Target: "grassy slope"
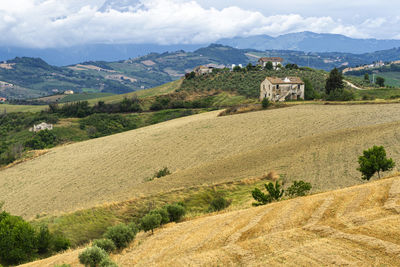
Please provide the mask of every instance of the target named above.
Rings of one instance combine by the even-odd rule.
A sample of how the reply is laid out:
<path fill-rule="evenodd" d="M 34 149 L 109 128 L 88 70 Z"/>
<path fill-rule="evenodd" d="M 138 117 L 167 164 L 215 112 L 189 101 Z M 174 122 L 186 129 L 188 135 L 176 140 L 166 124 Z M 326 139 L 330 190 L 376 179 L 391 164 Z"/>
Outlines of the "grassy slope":
<path fill-rule="evenodd" d="M 172 82 L 171 82 L 160 86 L 149 89 L 141 90 L 125 94 L 117 95 L 115 95 L 104 97 L 92 99 L 89 100 L 89 103 L 94 104 L 98 102 L 99 101 L 103 101 L 107 103 L 114 103 L 123 100 L 123 98 L 127 97 L 127 98 L 135 96 L 135 95 L 140 98 L 144 98 L 149 97 L 165 94 L 171 93 L 172 92 L 179 88 L 182 82 L 182 80 L 177 80 Z"/>
<path fill-rule="evenodd" d="M 111 257 L 121 266 L 234 266 L 322 266 L 342 266 L 346 265 L 357 266 L 400 266 L 400 226 L 399 206 L 400 178 L 396 177 L 345 189 L 280 202 L 255 208 L 219 214 L 177 224 L 171 224 L 155 231 L 154 235 L 140 233 L 132 245 L 122 253 Z M 39 261 L 24 266 L 51 266 L 55 264 L 68 263 L 77 266 L 79 249 Z"/>
<path fill-rule="evenodd" d="M 223 117 L 217 117 L 218 111 L 183 118 L 103 138 L 83 142 L 53 149 L 45 155 L 0 172 L 0 194 L 6 203 L 5 208 L 14 213 L 29 218 L 43 212 L 51 214 L 71 211 L 81 208 L 89 208 L 99 204 L 152 195 L 184 187 L 225 182 L 258 176 L 273 169 L 287 176 L 288 181 L 299 179 L 310 181 L 316 191 L 339 188 L 360 183 L 359 174 L 356 170 L 358 157 L 363 150 L 373 145 L 383 145 L 387 148 L 389 155 L 399 162 L 400 158 L 398 129 L 400 113 L 399 104 L 389 105 L 356 105 L 352 106 L 330 105 L 300 105 L 288 108 L 249 113 Z M 150 182 L 144 181 L 163 166 L 169 167 L 174 173 L 166 178 Z"/>

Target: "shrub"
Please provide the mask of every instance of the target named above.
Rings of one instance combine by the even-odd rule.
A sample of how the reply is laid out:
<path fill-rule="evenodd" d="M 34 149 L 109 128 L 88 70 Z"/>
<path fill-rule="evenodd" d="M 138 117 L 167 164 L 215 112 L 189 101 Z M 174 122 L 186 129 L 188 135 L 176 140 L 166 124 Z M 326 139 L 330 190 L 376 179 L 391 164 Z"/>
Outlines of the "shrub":
<path fill-rule="evenodd" d="M 114 262 L 109 258 L 110 257 L 104 259 L 100 262 L 99 267 L 118 267 L 118 265 Z"/>
<path fill-rule="evenodd" d="M 42 149 L 54 146 L 57 142 L 57 138 L 55 134 L 51 131 L 46 129 L 41 131 L 36 134 L 29 140 L 25 142 L 25 146 L 34 149 Z"/>
<path fill-rule="evenodd" d="M 165 168 L 161 169 L 154 174 L 154 178 L 160 178 L 168 175 L 172 173 L 170 171 L 167 167 L 163 167 Z"/>
<path fill-rule="evenodd" d="M 226 199 L 223 195 L 219 194 L 217 194 L 211 201 L 209 206 L 208 211 L 212 212 L 217 211 L 219 211 L 224 209 L 228 207 L 231 203 L 231 201 Z"/>
<path fill-rule="evenodd" d="M 340 90 L 331 91 L 331 93 L 327 95 L 327 100 L 332 101 L 350 101 L 355 100 L 355 95 L 352 91 L 344 89 Z"/>
<path fill-rule="evenodd" d="M 21 217 L 13 216 L 3 211 L 0 215 L 0 258 L 4 263 L 9 264 L 17 264 L 25 262 L 30 260 L 34 258 L 36 254 L 37 250 L 37 238 L 36 233 L 34 229 L 29 223 L 24 221 Z"/>
<path fill-rule="evenodd" d="M 165 224 L 170 222 L 170 219 L 168 211 L 164 208 L 159 208 L 161 209 L 158 209 L 150 211 L 150 214 L 159 214 L 161 217 L 161 225 Z"/>
<path fill-rule="evenodd" d="M 97 239 L 93 241 L 93 245 L 103 249 L 104 250 L 109 253 L 110 253 L 115 250 L 116 250 L 116 247 L 113 241 L 109 239 Z"/>
<path fill-rule="evenodd" d="M 292 185 L 287 189 L 287 195 L 291 197 L 305 196 L 311 189 L 312 188 L 311 184 L 300 180 L 301 181 L 294 181 Z"/>
<path fill-rule="evenodd" d="M 270 103 L 268 99 L 269 98 L 264 98 L 262 101 L 262 107 L 263 109 L 267 109 L 270 105 Z"/>
<path fill-rule="evenodd" d="M 58 252 L 66 250 L 69 248 L 70 248 L 71 244 L 69 240 L 63 235 L 61 233 L 57 233 L 53 235 L 53 250 L 56 252 Z"/>
<path fill-rule="evenodd" d="M 136 234 L 132 228 L 127 225 L 122 223 L 122 224 L 117 225 L 112 227 L 109 227 L 104 235 L 104 239 L 105 238 L 112 240 L 117 248 L 120 249 L 127 247 L 129 244 L 134 238 Z"/>
<path fill-rule="evenodd" d="M 256 202 L 251 205 L 255 206 L 264 205 L 269 203 L 272 202 L 272 198 L 268 195 L 264 194 L 259 188 L 255 188 L 252 192 L 252 196 Z"/>
<path fill-rule="evenodd" d="M 103 260 L 108 258 L 108 256 L 107 252 L 103 250 L 103 249 L 96 246 L 93 246 L 86 249 L 81 253 L 78 255 L 80 263 L 86 266 L 95 267 L 97 267 Z"/>
<path fill-rule="evenodd" d="M 378 175 L 378 178 L 380 178 L 380 172 L 388 171 L 393 169 L 395 165 L 394 161 L 390 157 L 389 160 L 386 156 L 386 152 L 383 146 L 374 146 L 367 150 L 363 151 L 363 155 L 359 157 L 358 161 L 360 166 L 357 170 L 359 170 L 362 174 L 362 180 L 369 180 L 377 171 Z"/>
<path fill-rule="evenodd" d="M 171 205 L 167 205 L 166 208 L 169 215 L 170 221 L 173 222 L 179 222 L 184 215 L 185 215 L 186 211 L 184 207 L 182 205 L 178 204 L 173 204 Z"/>
<path fill-rule="evenodd" d="M 252 195 L 253 197 L 257 202 L 252 204 L 255 206 L 264 205 L 269 203 L 273 201 L 274 200 L 278 201 L 283 195 L 284 191 L 285 190 L 281 189 L 281 185 L 278 180 L 274 183 L 270 182 L 270 183 L 264 185 L 268 193 L 268 195 L 263 193 L 260 189 L 256 188 L 252 191 Z"/>
<path fill-rule="evenodd" d="M 150 213 L 146 215 L 141 219 L 141 225 L 142 229 L 146 232 L 151 230 L 153 234 L 153 231 L 154 229 L 160 226 L 162 219 L 161 215 L 157 213 Z"/>
<path fill-rule="evenodd" d="M 50 249 L 53 242 L 53 239 L 51 233 L 50 233 L 47 225 L 42 225 L 40 228 L 37 238 L 38 246 L 38 252 L 41 254 L 47 253 Z"/>

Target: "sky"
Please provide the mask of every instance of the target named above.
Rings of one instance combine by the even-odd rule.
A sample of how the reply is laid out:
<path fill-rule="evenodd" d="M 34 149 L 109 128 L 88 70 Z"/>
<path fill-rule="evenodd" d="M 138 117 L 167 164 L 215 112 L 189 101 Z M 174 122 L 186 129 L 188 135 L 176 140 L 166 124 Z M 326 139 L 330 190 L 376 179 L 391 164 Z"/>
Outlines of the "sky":
<path fill-rule="evenodd" d="M 117 44 L 134 43 L 177 44 L 207 44 L 223 38 L 264 34 L 274 36 L 289 33 L 307 31 L 341 34 L 355 38 L 400 39 L 400 1 L 388 0 L 281 0 L 277 1 L 265 0 L 0 0 L 0 46 L 16 46 L 37 48 L 63 47 L 99 43 L 113 43 Z"/>

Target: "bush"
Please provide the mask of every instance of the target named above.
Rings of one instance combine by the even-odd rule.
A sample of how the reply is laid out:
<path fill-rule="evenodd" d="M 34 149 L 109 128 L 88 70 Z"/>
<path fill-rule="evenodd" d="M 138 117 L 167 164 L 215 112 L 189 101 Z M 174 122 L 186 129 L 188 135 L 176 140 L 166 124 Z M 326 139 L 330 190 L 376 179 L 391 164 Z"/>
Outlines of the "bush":
<path fill-rule="evenodd" d="M 359 157 L 358 161 L 360 166 L 357 170 L 359 170 L 362 174 L 362 180 L 369 180 L 377 171 L 378 175 L 378 178 L 380 178 L 380 172 L 388 171 L 393 169 L 395 165 L 394 161 L 390 157 L 389 160 L 386 156 L 386 152 L 383 146 L 374 146 L 367 150 L 363 151 L 363 155 Z"/>
<path fill-rule="evenodd" d="M 159 170 L 159 171 L 154 174 L 154 178 L 160 178 L 168 175 L 172 173 L 170 171 L 167 167 L 163 167 L 165 168 Z"/>
<path fill-rule="evenodd" d="M 168 212 L 165 208 L 162 208 L 158 209 L 150 211 L 150 214 L 159 214 L 161 217 L 161 225 L 165 224 L 170 222 L 170 218 Z"/>
<path fill-rule="evenodd" d="M 36 256 L 37 250 L 37 238 L 36 233 L 34 229 L 29 223 L 24 221 L 21 217 L 13 216 L 3 211 L 0 215 L 0 258 L 4 263 L 12 265 L 22 263 L 31 260 Z"/>
<path fill-rule="evenodd" d="M 94 246 L 84 250 L 83 252 L 78 255 L 80 263 L 86 266 L 95 267 L 97 267 L 101 262 L 109 257 L 106 251 L 102 250 L 104 249 Z"/>
<path fill-rule="evenodd" d="M 146 215 L 141 219 L 141 226 L 144 231 L 147 232 L 151 230 L 153 234 L 153 230 L 161 225 L 162 218 L 160 214 L 156 213 L 150 213 Z"/>
<path fill-rule="evenodd" d="M 278 201 L 283 195 L 284 191 L 285 190 L 281 189 L 281 185 L 278 180 L 277 182 L 276 180 L 275 184 L 271 182 L 267 184 L 264 185 L 268 193 L 268 195 L 263 193 L 260 189 L 256 188 L 252 191 L 252 195 L 253 197 L 257 202 L 252 204 L 255 206 L 264 205 L 269 203 L 273 201 L 274 200 Z"/>
<path fill-rule="evenodd" d="M 268 98 L 265 98 L 263 99 L 261 105 L 262 103 L 262 108 L 265 109 L 266 109 L 270 106 L 270 102 L 269 102 Z"/>
<path fill-rule="evenodd" d="M 58 252 L 66 250 L 69 248 L 70 248 L 71 244 L 69 240 L 63 235 L 61 233 L 57 233 L 53 235 L 53 250 L 56 252 Z"/>
<path fill-rule="evenodd" d="M 114 262 L 109 258 L 110 257 L 104 259 L 100 262 L 99 267 L 118 267 L 118 265 Z"/>
<path fill-rule="evenodd" d="M 116 247 L 113 241 L 109 239 L 97 239 L 93 241 L 93 246 L 97 246 L 97 247 L 101 248 L 107 252 L 110 253 L 115 250 L 116 250 Z"/>
<path fill-rule="evenodd" d="M 46 129 L 41 131 L 36 134 L 29 140 L 25 142 L 25 147 L 28 147 L 34 149 L 42 149 L 54 146 L 57 142 L 57 138 L 55 134 L 51 131 Z"/>
<path fill-rule="evenodd" d="M 178 204 L 173 204 L 171 205 L 167 205 L 166 208 L 169 215 L 170 221 L 173 222 L 179 222 L 184 215 L 185 215 L 186 211 L 184 207 L 182 205 Z"/>
<path fill-rule="evenodd" d="M 287 189 L 287 195 L 291 197 L 305 196 L 311 189 L 312 188 L 311 184 L 300 180 L 301 181 L 294 181 L 292 185 Z"/>
<path fill-rule="evenodd" d="M 47 225 L 42 225 L 40 228 L 37 238 L 38 246 L 38 252 L 41 254 L 47 253 L 51 248 L 53 241 L 53 239 L 51 233 L 50 233 Z"/>
<path fill-rule="evenodd" d="M 211 200 L 208 210 L 209 211 L 211 212 L 218 211 L 222 210 L 228 207 L 231 203 L 231 201 L 224 198 L 224 196 L 220 194 L 216 194 L 218 195 L 216 196 Z"/>
<path fill-rule="evenodd" d="M 120 224 L 112 227 L 109 227 L 104 235 L 104 237 L 113 241 L 115 245 L 118 249 L 122 249 L 128 246 L 130 242 L 134 239 L 136 233 L 133 228 L 125 224 Z"/>
<path fill-rule="evenodd" d="M 327 100 L 332 101 L 350 101 L 355 100 L 355 95 L 352 91 L 344 89 L 342 90 L 337 90 L 333 91 L 328 95 L 327 96 Z"/>

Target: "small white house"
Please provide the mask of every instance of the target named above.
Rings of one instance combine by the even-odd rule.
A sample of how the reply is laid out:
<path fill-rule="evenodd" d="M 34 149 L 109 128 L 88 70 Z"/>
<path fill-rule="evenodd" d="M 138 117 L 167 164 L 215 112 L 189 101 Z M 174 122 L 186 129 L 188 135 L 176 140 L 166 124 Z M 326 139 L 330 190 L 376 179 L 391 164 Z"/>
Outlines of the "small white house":
<path fill-rule="evenodd" d="M 74 91 L 72 90 L 68 90 L 64 91 L 64 94 L 67 95 L 73 95 L 74 93 Z"/>
<path fill-rule="evenodd" d="M 258 65 L 262 66 L 264 68 L 268 62 L 271 62 L 274 68 L 277 68 L 278 65 L 282 65 L 283 61 L 284 61 L 283 58 L 279 57 L 261 57 L 258 61 Z"/>
<path fill-rule="evenodd" d="M 41 123 L 37 125 L 34 125 L 33 127 L 29 129 L 29 131 L 34 132 L 38 132 L 44 130 L 53 130 L 53 126 L 52 124 L 48 124 L 44 122 Z"/>
<path fill-rule="evenodd" d="M 261 83 L 260 90 L 260 98 L 261 102 L 264 98 L 268 98 L 271 101 L 275 102 L 280 101 L 304 99 L 304 92 L 305 88 L 304 83 L 299 77 L 287 77 L 283 79 L 275 77 L 268 77 Z"/>

